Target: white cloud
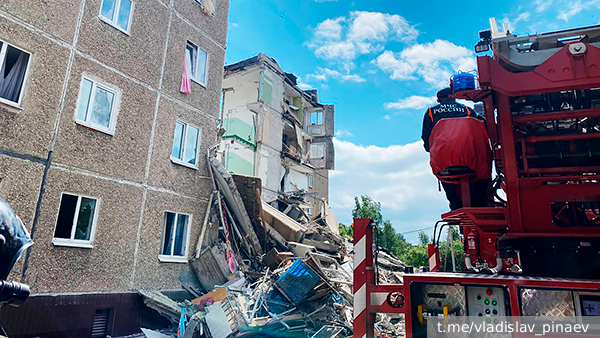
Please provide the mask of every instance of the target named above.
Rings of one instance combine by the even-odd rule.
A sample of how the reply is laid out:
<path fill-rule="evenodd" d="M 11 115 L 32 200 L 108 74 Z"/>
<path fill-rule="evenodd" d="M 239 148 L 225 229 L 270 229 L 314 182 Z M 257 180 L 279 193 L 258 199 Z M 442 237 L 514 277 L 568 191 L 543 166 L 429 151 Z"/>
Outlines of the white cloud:
<path fill-rule="evenodd" d="M 355 11 L 346 16 L 334 19 L 328 19 L 318 24 L 315 30 L 313 39 L 307 43 L 308 47 L 314 50 L 315 55 L 321 59 L 341 63 L 347 70 L 354 66 L 353 61 L 359 56 L 381 50 L 389 40 L 395 40 L 407 43 L 414 41 L 418 35 L 418 31 L 401 16 L 377 12 Z"/>
<path fill-rule="evenodd" d="M 343 138 L 352 137 L 353 135 L 350 131 L 343 129 L 342 129 L 335 132 L 335 137 L 339 138 Z"/>
<path fill-rule="evenodd" d="M 436 96 L 420 96 L 414 95 L 401 100 L 394 102 L 389 102 L 384 104 L 385 108 L 388 109 L 404 110 L 405 109 L 424 109 L 438 101 Z"/>
<path fill-rule="evenodd" d="M 348 73 L 344 74 L 336 70 L 331 69 L 327 68 L 323 68 L 319 67 L 315 73 L 307 75 L 307 79 L 311 79 L 323 82 L 326 82 L 330 80 L 337 79 L 344 82 L 353 82 L 358 83 L 365 82 L 365 79 L 358 75 Z"/>
<path fill-rule="evenodd" d="M 298 77 L 297 80 L 297 86 L 301 89 L 303 90 L 312 89 L 315 87 L 309 84 L 305 83 L 304 83 L 300 77 Z"/>
<path fill-rule="evenodd" d="M 568 10 L 563 10 L 559 11 L 557 18 L 566 21 L 564 22 L 568 22 L 571 17 L 577 14 L 587 7 L 582 5 L 580 0 L 576 0 L 578 1 L 572 2 L 568 5 L 570 6 L 564 6 L 568 8 Z"/>
<path fill-rule="evenodd" d="M 348 75 L 344 75 L 340 78 L 344 81 L 354 82 L 358 83 L 365 82 L 365 79 L 358 75 L 354 74 L 346 74 Z"/>
<path fill-rule="evenodd" d="M 422 79 L 437 88 L 441 88 L 449 85 L 450 76 L 458 71 L 470 71 L 476 69 L 476 63 L 473 52 L 464 47 L 456 45 L 446 40 L 435 40 L 433 43 L 415 44 L 407 48 L 396 54 L 390 51 L 384 51 L 373 63 L 382 70 L 390 74 L 390 78 L 394 80 L 407 80 Z"/>
<path fill-rule="evenodd" d="M 345 20 L 345 18 L 338 18 L 336 19 L 328 19 L 318 24 L 315 31 L 315 37 L 320 38 L 326 39 L 337 40 L 341 39 L 342 28 L 342 24 Z"/>
<path fill-rule="evenodd" d="M 353 43 L 348 41 L 331 41 L 324 44 L 320 44 L 315 50 L 315 55 L 323 59 L 330 60 L 339 60 L 344 63 L 356 58 L 356 52 L 355 47 Z"/>
<path fill-rule="evenodd" d="M 424 151 L 421 141 L 402 145 L 392 145 L 387 147 L 369 146 L 358 145 L 351 142 L 334 139 L 336 154 L 336 170 L 330 172 L 330 202 L 339 221 L 348 224 L 352 221 L 349 211 L 354 206 L 353 196 L 368 195 L 381 203 L 383 216 L 391 220 L 398 231 L 406 231 L 433 225 L 442 212 L 448 211 L 447 202 L 443 193 L 438 192 L 437 180 L 431 172 L 428 153 Z"/>
<path fill-rule="evenodd" d="M 537 13 L 540 13 L 545 11 L 553 5 L 553 0 L 536 0 L 534 3 L 536 10 Z"/>

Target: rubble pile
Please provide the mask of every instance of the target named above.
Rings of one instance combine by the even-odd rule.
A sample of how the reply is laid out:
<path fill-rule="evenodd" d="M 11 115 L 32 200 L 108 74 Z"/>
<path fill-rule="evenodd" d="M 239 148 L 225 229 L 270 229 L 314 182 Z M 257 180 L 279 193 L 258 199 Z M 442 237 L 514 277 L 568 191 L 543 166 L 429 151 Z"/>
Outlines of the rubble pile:
<path fill-rule="evenodd" d="M 337 221 L 327 205 L 322 214 L 310 219 L 299 206 L 303 196 L 302 191 L 292 194 L 282 194 L 278 200 L 267 203 L 261 200 L 261 183 L 259 178 L 229 174 L 216 158 L 208 156 L 214 188 L 194 254 L 188 262 L 204 292 L 191 301 L 176 302 L 158 292 L 140 291 L 147 305 L 165 316 L 178 326 L 177 337 L 351 337 L 353 315 L 352 270 L 352 244 L 340 236 Z M 401 282 L 405 265 L 388 253 L 378 253 L 379 280 L 386 283 Z M 401 317 L 379 316 L 376 326 L 379 336 L 389 335 L 395 337 L 403 335 L 404 323 Z M 196 293 L 197 288 L 185 287 L 189 292 Z"/>

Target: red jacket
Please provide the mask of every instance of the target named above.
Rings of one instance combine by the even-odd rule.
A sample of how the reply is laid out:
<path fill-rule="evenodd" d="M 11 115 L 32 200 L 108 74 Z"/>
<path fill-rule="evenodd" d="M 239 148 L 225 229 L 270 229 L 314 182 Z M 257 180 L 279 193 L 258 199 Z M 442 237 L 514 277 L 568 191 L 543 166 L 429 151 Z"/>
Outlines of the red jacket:
<path fill-rule="evenodd" d="M 433 172 L 441 181 L 449 183 L 457 183 L 455 182 L 446 180 L 438 173 L 443 169 L 453 166 L 465 166 L 475 171 L 477 175 L 475 180 L 490 179 L 492 167 L 492 155 L 489 137 L 486 130 L 484 121 L 471 117 L 462 117 L 458 118 L 443 118 L 436 123 L 429 138 L 430 150 L 430 163 Z"/>

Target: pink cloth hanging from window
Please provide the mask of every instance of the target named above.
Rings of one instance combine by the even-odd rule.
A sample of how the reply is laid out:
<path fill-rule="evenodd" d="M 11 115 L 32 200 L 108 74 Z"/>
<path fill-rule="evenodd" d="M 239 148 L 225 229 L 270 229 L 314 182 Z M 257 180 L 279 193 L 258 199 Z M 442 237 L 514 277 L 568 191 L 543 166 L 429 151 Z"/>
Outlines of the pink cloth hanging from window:
<path fill-rule="evenodd" d="M 191 92 L 191 79 L 188 68 L 188 64 L 187 55 L 185 55 L 184 58 L 182 77 L 181 83 L 180 92 L 186 94 L 190 94 Z"/>

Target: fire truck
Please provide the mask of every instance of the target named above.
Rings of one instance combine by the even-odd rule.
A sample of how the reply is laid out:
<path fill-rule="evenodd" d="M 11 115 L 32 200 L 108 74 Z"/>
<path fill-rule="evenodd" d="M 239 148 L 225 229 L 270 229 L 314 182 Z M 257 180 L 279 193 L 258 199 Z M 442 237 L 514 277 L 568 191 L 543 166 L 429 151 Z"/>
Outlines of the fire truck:
<path fill-rule="evenodd" d="M 506 25 L 501 30 L 494 19 L 490 19 L 491 29 L 479 33 L 481 40 L 476 46 L 478 87 L 453 93 L 454 98 L 472 101 L 482 106 L 492 150 L 496 175 L 490 193 L 494 197 L 495 207 L 471 207 L 470 192 L 471 176 L 468 170 L 458 175 L 463 208 L 443 214 L 434 229 L 433 243 L 429 244 L 429 272 L 405 273 L 402 284 L 383 284 L 378 282 L 376 259 L 377 254 L 376 231 L 370 219 L 354 219 L 354 337 L 375 337 L 376 313 L 404 314 L 406 337 L 426 337 L 426 321 L 433 316 L 480 316 L 490 321 L 499 316 L 600 316 L 600 25 L 547 33 L 517 36 L 510 33 Z M 465 258 L 463 272 L 441 272 L 439 239 L 443 228 L 457 225 L 463 237 Z M 534 333 L 514 335 L 534 337 Z"/>

